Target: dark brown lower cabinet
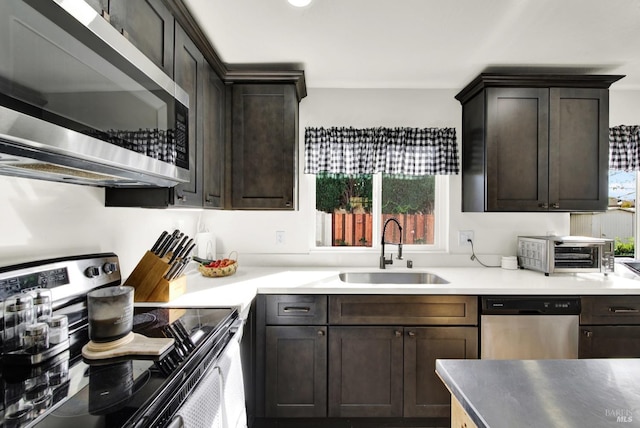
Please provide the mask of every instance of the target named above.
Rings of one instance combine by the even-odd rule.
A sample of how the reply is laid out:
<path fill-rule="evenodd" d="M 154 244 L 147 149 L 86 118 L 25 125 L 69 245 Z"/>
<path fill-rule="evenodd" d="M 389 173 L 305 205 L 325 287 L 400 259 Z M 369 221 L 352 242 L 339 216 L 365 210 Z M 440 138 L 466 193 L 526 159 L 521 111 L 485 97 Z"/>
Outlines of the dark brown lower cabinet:
<path fill-rule="evenodd" d="M 477 327 L 357 327 L 332 327 L 330 328 L 329 351 L 329 417 L 388 417 L 425 418 L 448 417 L 450 412 L 450 394 L 435 373 L 435 360 L 439 358 L 478 358 Z"/>
<path fill-rule="evenodd" d="M 580 326 L 579 349 L 579 358 L 636 358 L 640 357 L 640 326 L 601 326 L 591 325 L 591 326 Z"/>
<path fill-rule="evenodd" d="M 608 295 L 606 296 L 581 296 L 581 303 L 582 308 L 580 316 L 579 358 L 640 358 L 640 296 L 620 295 L 616 296 Z"/>
<path fill-rule="evenodd" d="M 299 428 L 371 428 L 448 426 L 450 417 L 450 394 L 435 373 L 436 359 L 478 359 L 477 296 L 331 295 L 258 295 L 256 300 L 256 423 L 251 428 Z"/>
<path fill-rule="evenodd" d="M 329 350 L 330 365 L 329 372 L 329 417 L 387 417 L 400 416 L 402 412 L 403 362 L 403 327 L 335 327 L 330 327 Z"/>
<path fill-rule="evenodd" d="M 404 346 L 404 405 L 403 418 L 423 418 L 450 417 L 450 393 L 436 374 L 435 369 L 436 359 L 478 359 L 478 331 L 476 327 L 405 327 Z"/>
<path fill-rule="evenodd" d="M 327 383 L 327 326 L 266 326 L 266 332 L 265 401 L 265 416 L 270 417 L 326 417 Z"/>

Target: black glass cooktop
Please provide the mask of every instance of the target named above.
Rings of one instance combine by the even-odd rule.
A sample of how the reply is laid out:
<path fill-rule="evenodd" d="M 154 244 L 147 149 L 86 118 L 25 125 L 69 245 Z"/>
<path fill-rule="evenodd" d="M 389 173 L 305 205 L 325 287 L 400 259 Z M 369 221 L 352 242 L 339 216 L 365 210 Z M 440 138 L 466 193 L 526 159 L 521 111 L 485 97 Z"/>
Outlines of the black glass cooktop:
<path fill-rule="evenodd" d="M 88 342 L 86 328 L 75 333 L 71 348 L 37 367 L 3 365 L 2 379 L 5 427 L 123 427 L 143 419 L 143 414 L 151 405 L 162 406 L 164 398 L 171 396 L 173 386 L 184 375 L 192 372 L 202 359 L 210 357 L 217 347 L 225 347 L 231 325 L 237 316 L 237 311 L 228 308 L 202 309 L 138 307 L 134 312 L 134 332 L 150 337 L 170 337 L 175 339 L 174 346 L 157 358 L 133 357 L 119 357 L 115 359 L 92 361 L 84 359 L 81 354 L 81 347 Z"/>

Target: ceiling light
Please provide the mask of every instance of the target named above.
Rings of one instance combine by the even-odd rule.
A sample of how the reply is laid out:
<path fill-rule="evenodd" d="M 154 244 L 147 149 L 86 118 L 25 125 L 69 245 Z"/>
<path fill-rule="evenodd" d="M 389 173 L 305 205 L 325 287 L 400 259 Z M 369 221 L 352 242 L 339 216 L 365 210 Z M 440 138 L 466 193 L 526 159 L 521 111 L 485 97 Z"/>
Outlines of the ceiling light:
<path fill-rule="evenodd" d="M 311 2 L 313 0 L 288 0 L 289 4 L 296 7 L 304 7 L 308 6 Z"/>

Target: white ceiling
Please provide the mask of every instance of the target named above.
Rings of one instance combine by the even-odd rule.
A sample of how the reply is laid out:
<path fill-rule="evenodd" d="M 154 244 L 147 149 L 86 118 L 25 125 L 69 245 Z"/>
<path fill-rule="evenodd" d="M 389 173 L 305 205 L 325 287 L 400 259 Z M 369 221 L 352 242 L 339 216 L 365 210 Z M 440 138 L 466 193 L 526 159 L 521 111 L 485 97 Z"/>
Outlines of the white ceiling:
<path fill-rule="evenodd" d="M 286 0 L 184 0 L 223 61 L 227 63 L 294 63 L 303 66 L 308 88 L 462 88 L 481 72 L 520 69 L 527 71 L 565 71 L 604 74 L 623 74 L 628 76 L 611 86 L 616 89 L 640 89 L 640 0 L 314 0 L 310 6 L 300 9 L 290 6 Z"/>

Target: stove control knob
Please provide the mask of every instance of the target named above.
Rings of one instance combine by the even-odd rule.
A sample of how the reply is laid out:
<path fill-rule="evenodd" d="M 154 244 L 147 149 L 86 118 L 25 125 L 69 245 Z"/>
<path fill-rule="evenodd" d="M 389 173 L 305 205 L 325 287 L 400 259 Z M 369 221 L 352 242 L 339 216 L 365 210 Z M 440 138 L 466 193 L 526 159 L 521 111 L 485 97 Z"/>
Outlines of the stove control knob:
<path fill-rule="evenodd" d="M 94 266 L 89 266 L 91 267 L 86 268 L 84 272 L 85 276 L 89 278 L 92 278 L 98 276 L 100 273 L 100 271 L 98 267 Z"/>
<path fill-rule="evenodd" d="M 107 262 L 102 266 L 102 270 L 103 270 L 105 274 L 110 274 L 117 271 L 118 269 L 118 267 L 116 263 Z"/>

